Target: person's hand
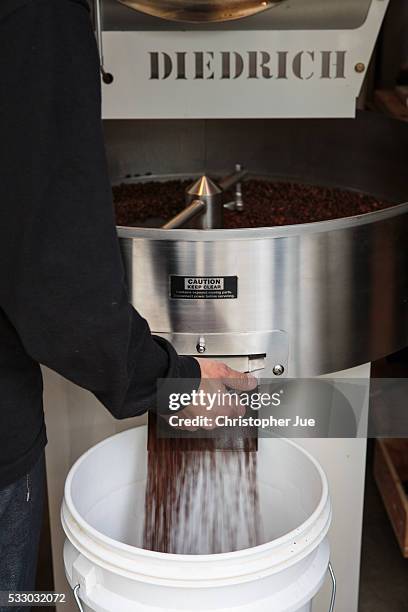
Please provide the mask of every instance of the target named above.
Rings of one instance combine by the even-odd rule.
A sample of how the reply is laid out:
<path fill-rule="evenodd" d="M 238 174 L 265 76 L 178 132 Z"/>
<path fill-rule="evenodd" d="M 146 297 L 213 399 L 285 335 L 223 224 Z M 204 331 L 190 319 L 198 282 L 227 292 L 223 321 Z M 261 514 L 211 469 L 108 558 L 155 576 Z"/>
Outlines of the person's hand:
<path fill-rule="evenodd" d="M 244 373 L 234 370 L 224 363 L 216 360 L 201 358 L 197 358 L 201 371 L 202 382 L 208 379 L 215 381 L 222 382 L 226 388 L 232 388 L 241 391 L 249 391 L 255 389 L 258 383 L 257 379 L 252 375 L 248 373 Z"/>
<path fill-rule="evenodd" d="M 224 363 L 215 360 L 202 358 L 198 360 L 201 371 L 201 382 L 198 392 L 203 391 L 206 397 L 217 397 L 227 394 L 228 390 L 239 392 L 248 392 L 256 388 L 258 383 L 257 379 L 250 374 L 237 371 L 231 368 Z M 210 416 L 214 419 L 218 416 L 239 417 L 245 414 L 246 408 L 240 403 L 239 398 L 232 396 L 228 401 L 221 404 L 215 403 L 209 412 L 209 402 L 205 400 L 196 405 L 191 404 L 179 412 L 177 416 L 182 416 L 186 418 L 193 418 L 199 416 Z M 193 426 L 189 427 L 186 426 L 182 428 L 192 431 L 199 429 Z M 203 429 L 211 429 L 215 426 L 213 425 L 207 427 L 203 425 Z"/>

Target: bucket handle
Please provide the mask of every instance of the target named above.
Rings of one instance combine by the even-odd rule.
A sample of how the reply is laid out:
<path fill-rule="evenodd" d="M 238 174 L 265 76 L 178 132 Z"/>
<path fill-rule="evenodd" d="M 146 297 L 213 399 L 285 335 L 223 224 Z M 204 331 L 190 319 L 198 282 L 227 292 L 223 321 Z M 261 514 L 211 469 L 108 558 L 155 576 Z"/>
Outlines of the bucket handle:
<path fill-rule="evenodd" d="M 334 611 L 336 595 L 337 585 L 336 579 L 333 568 L 331 562 L 329 562 L 328 566 L 328 570 L 331 578 L 332 584 L 332 590 L 329 609 L 329 612 L 333 612 Z"/>
<path fill-rule="evenodd" d="M 332 584 L 332 590 L 329 609 L 329 612 L 334 612 L 335 601 L 336 597 L 336 591 L 337 587 L 336 583 L 336 579 L 333 568 L 331 563 L 329 561 L 328 570 L 331 578 Z M 73 590 L 74 597 L 80 612 L 84 612 L 81 601 L 79 597 L 80 584 L 77 584 Z"/>
<path fill-rule="evenodd" d="M 79 597 L 80 584 L 77 584 L 73 589 L 73 594 L 78 608 L 80 612 L 84 612 L 81 601 Z"/>

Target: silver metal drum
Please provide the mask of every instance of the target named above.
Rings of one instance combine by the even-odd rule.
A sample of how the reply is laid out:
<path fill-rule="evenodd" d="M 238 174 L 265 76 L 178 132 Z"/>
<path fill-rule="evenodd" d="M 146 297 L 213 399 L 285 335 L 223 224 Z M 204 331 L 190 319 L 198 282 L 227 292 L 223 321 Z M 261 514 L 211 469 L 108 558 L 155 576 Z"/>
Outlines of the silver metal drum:
<path fill-rule="evenodd" d="M 408 345 L 408 204 L 402 203 L 386 210 L 350 218 L 295 226 L 234 230 L 215 230 L 128 228 L 118 228 L 133 304 L 148 320 L 153 331 L 170 339 L 181 353 L 198 355 L 204 349 L 209 355 L 246 356 L 256 360 L 265 356 L 270 367 L 281 363 L 289 376 L 311 376 L 342 370 L 377 359 Z M 200 162 L 203 169 L 222 173 L 239 161 L 254 173 L 359 190 L 399 203 L 408 200 L 407 168 L 408 154 L 408 125 L 363 113 L 355 120 L 321 121 L 205 122 L 205 151 L 201 154 L 202 123 L 193 121 L 189 133 L 181 133 L 177 146 L 184 151 L 184 171 L 194 174 Z M 224 300 L 220 292 L 216 298 L 190 298 L 181 289 L 193 277 L 217 279 L 232 289 Z M 178 122 L 170 122 L 162 128 L 161 146 L 170 152 Z M 139 158 L 133 169 L 140 170 L 150 154 L 147 125 L 142 128 L 145 135 Z M 182 161 L 167 154 L 165 165 L 157 168 L 157 172 L 177 170 Z M 115 139 L 113 126 L 107 126 L 107 139 Z M 195 155 L 188 155 L 194 144 L 197 135 Z M 158 144 L 153 130 L 150 144 Z"/>

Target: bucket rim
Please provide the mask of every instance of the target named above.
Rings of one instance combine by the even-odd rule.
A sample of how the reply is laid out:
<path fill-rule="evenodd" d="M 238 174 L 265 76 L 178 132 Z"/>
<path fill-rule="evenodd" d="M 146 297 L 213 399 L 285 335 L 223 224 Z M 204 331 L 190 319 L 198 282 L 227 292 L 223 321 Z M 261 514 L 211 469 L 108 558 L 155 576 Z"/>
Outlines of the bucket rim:
<path fill-rule="evenodd" d="M 87 544 L 100 545 L 102 550 L 98 550 L 98 557 L 112 565 L 112 554 L 117 554 L 116 566 L 129 572 L 129 561 L 146 563 L 150 561 L 158 571 L 172 560 L 182 564 L 184 571 L 188 564 L 192 570 L 205 567 L 216 562 L 227 565 L 231 563 L 252 560 L 256 562 L 268 561 L 268 575 L 281 570 L 282 566 L 289 567 L 314 550 L 326 536 L 330 526 L 332 514 L 327 477 L 319 462 L 304 448 L 290 439 L 280 437 L 276 439 L 300 451 L 314 466 L 320 478 L 322 488 L 319 502 L 310 516 L 297 527 L 273 540 L 251 547 L 235 551 L 211 554 L 186 554 L 164 553 L 148 550 L 118 541 L 106 535 L 88 523 L 77 510 L 71 494 L 71 487 L 74 476 L 82 463 L 96 450 L 112 442 L 113 439 L 132 435 L 137 430 L 146 430 L 146 426 L 139 426 L 115 434 L 103 440 L 89 449 L 75 461 L 68 474 L 64 488 L 64 498 L 61 510 L 61 517 L 63 528 L 69 540 L 75 539 L 74 546 L 80 545 L 85 552 Z M 72 534 L 69 518 L 79 527 L 79 533 Z M 152 578 L 164 579 L 164 575 L 153 572 Z M 120 562 L 121 557 L 128 562 L 125 569 Z M 306 540 L 303 546 L 298 545 L 302 537 Z M 197 576 L 192 576 L 188 582 L 197 581 Z M 275 562 L 271 563 L 271 554 L 276 556 Z M 254 571 L 260 578 L 262 569 Z M 202 581 L 208 580 L 208 577 L 203 577 Z M 285 556 L 282 561 L 282 550 Z M 309 534 L 309 538 L 304 537 Z"/>

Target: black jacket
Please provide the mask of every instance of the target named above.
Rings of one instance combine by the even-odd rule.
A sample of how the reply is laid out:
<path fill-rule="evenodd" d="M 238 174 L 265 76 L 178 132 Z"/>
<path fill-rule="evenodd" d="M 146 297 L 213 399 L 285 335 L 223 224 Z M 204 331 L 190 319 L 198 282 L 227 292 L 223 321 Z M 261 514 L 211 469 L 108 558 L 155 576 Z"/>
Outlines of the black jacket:
<path fill-rule="evenodd" d="M 179 356 L 168 343 L 151 335 L 148 324 L 129 304 L 115 228 L 111 193 L 106 164 L 100 116 L 100 84 L 98 56 L 86 2 L 82 0 L 1 0 L 0 9 L 0 488 L 25 474 L 43 449 L 45 438 L 42 403 L 42 380 L 39 364 L 44 364 L 92 393 L 118 418 L 134 416 L 156 406 L 156 380 L 163 377 L 200 379 L 200 369 L 197 360 Z"/>

